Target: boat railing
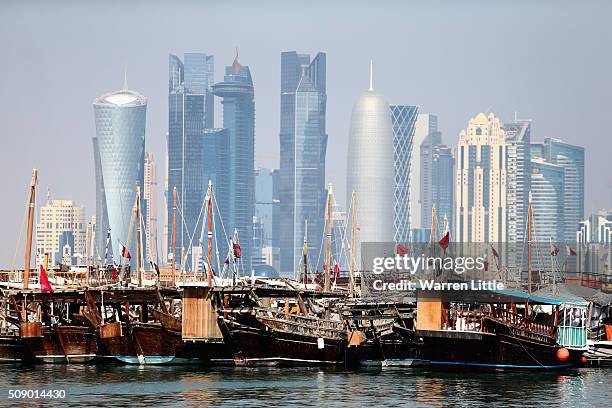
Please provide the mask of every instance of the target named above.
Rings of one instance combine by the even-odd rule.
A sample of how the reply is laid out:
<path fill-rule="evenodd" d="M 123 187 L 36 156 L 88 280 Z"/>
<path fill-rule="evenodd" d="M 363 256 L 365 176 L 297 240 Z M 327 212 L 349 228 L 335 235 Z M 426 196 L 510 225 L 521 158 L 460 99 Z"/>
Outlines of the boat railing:
<path fill-rule="evenodd" d="M 513 312 L 510 310 L 498 307 L 492 306 L 490 314 L 492 317 L 519 328 L 547 336 L 554 336 L 557 327 L 542 322 L 538 322 Z"/>
<path fill-rule="evenodd" d="M 334 320 L 323 319 L 315 317 L 292 314 L 287 314 L 282 311 L 275 311 L 263 308 L 255 308 L 256 316 L 264 320 L 272 320 L 277 323 L 282 325 L 291 330 L 315 332 L 323 334 L 330 337 L 338 337 L 340 334 L 345 332 L 345 327 L 343 322 Z"/>

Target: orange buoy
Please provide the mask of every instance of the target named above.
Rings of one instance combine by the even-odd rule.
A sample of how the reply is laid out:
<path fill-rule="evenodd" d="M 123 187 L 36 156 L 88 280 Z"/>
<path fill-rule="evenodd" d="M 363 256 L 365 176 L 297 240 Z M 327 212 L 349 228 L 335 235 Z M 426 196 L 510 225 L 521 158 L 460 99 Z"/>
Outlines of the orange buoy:
<path fill-rule="evenodd" d="M 568 350 L 566 348 L 562 347 L 557 350 L 557 357 L 560 362 L 564 362 L 568 360 L 570 356 L 570 354 Z"/>
<path fill-rule="evenodd" d="M 584 356 L 582 356 L 580 360 L 580 362 L 584 365 L 588 364 L 587 363 L 587 358 Z"/>

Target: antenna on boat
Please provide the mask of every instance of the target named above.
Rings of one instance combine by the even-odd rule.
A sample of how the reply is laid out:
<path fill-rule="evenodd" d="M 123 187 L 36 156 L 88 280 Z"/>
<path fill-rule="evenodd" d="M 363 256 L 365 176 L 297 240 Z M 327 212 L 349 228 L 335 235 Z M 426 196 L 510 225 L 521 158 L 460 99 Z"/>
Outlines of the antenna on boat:
<path fill-rule="evenodd" d="M 528 208 L 527 231 L 527 257 L 528 279 L 528 293 L 531 294 L 532 286 L 532 268 L 531 264 L 532 250 L 531 246 L 532 232 L 533 211 L 532 204 L 532 193 L 530 189 L 528 197 Z"/>
<path fill-rule="evenodd" d="M 308 247 L 307 236 L 308 226 L 307 219 L 305 219 L 304 222 L 305 223 L 304 228 L 303 254 L 304 280 L 305 286 L 308 282 Z M 298 269 L 298 284 L 300 280 L 300 272 Z"/>
<path fill-rule="evenodd" d="M 208 225 L 207 246 L 207 260 L 208 264 L 207 273 L 207 283 L 208 287 L 212 287 L 212 241 L 213 235 L 212 224 L 213 220 L 212 207 L 212 196 L 213 192 L 212 187 L 212 182 L 213 181 L 209 180 L 207 194 L 206 192 L 207 220 Z"/>

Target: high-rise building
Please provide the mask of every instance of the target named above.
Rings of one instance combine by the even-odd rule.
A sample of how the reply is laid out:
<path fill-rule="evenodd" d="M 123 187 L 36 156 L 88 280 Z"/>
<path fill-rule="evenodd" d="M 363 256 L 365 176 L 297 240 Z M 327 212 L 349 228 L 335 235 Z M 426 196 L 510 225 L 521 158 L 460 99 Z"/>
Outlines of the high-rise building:
<path fill-rule="evenodd" d="M 536 157 L 531 162 L 531 203 L 533 212 L 532 235 L 533 248 L 532 255 L 532 265 L 541 270 L 550 270 L 549 262 L 550 248 L 550 242 L 560 242 L 564 234 L 564 206 L 563 202 L 564 190 L 564 170 L 561 166 Z M 517 244 L 521 246 L 522 242 Z"/>
<path fill-rule="evenodd" d="M 75 257 L 78 255 L 85 258 L 86 254 L 86 233 L 85 212 L 84 208 L 76 205 L 70 200 L 49 200 L 45 205 L 40 208 L 39 219 L 36 229 L 36 239 L 37 255 L 49 254 L 49 265 L 55 265 L 59 263 L 63 263 L 64 246 L 69 245 L 69 258 Z"/>
<path fill-rule="evenodd" d="M 577 270 L 583 273 L 589 273 L 594 277 L 598 277 L 603 275 L 609 278 L 612 274 L 612 211 L 607 211 L 603 210 L 596 214 L 593 214 L 584 220 L 580 222 L 576 233 L 578 266 Z"/>
<path fill-rule="evenodd" d="M 423 227 L 421 222 L 423 218 L 421 196 L 421 160 L 420 151 L 414 153 L 411 160 L 410 181 L 410 204 L 412 224 L 413 229 Z M 415 125 L 415 130 L 413 140 L 413 145 L 416 149 L 420 149 L 420 147 L 428 135 L 438 131 L 438 119 L 436 115 L 425 113 L 418 113 Z M 429 213 L 425 216 L 431 218 L 431 208 L 428 209 Z"/>
<path fill-rule="evenodd" d="M 417 117 L 418 107 L 407 105 L 390 105 L 391 114 L 394 148 L 395 187 L 394 192 L 394 240 L 397 243 L 405 243 L 409 242 L 412 222 L 411 218 L 410 197 L 410 178 L 411 162 L 413 154 L 413 140 L 415 129 L 415 124 Z"/>
<path fill-rule="evenodd" d="M 145 228 L 146 246 L 148 250 L 147 260 L 150 261 L 158 262 L 157 227 L 157 165 L 152 152 L 146 152 L 145 156 L 144 171 L 144 177 L 143 200 L 146 204 L 147 211 L 145 215 Z"/>
<path fill-rule="evenodd" d="M 392 159 L 394 154 L 392 125 L 389 104 L 381 95 L 374 90 L 372 82 L 372 70 L 370 66 L 370 87 L 354 103 L 352 111 L 348 147 L 347 170 L 347 197 L 351 197 L 353 191 L 356 192 L 358 203 L 356 211 L 356 220 L 351 220 L 359 225 L 358 243 L 379 242 L 394 242 L 394 214 L 393 210 L 395 183 L 394 178 L 395 171 Z M 360 245 L 356 245 L 356 262 L 360 266 Z"/>
<path fill-rule="evenodd" d="M 527 259 L 523 254 L 527 221 L 528 198 L 531 187 L 531 120 L 516 120 L 512 123 L 504 123 L 503 127 L 506 134 L 507 154 L 507 242 L 509 243 L 504 264 L 510 269 L 525 269 L 525 264 L 519 267 L 520 259 Z"/>
<path fill-rule="evenodd" d="M 445 229 L 452 232 L 454 209 L 454 181 L 455 163 L 452 148 L 441 144 L 437 144 L 432 147 L 431 182 L 431 199 L 432 207 L 435 206 L 437 217 L 436 230 L 438 236 L 443 236 Z M 427 228 L 431 228 L 431 217 L 430 219 Z"/>
<path fill-rule="evenodd" d="M 172 232 L 173 189 L 177 189 L 177 213 L 176 241 L 177 253 L 174 260 L 178 266 L 184 257 L 189 267 L 191 256 L 185 252 L 190 250 L 192 245 L 197 245 L 196 237 L 200 236 L 202 224 L 198 219 L 207 189 L 207 183 L 204 179 L 203 146 L 203 134 L 205 128 L 213 128 L 214 109 L 213 96 L 211 88 L 214 81 L 214 57 L 201 53 L 185 53 L 183 62 L 175 55 L 169 55 L 169 90 L 168 100 L 169 124 L 167 140 L 167 199 L 168 238 Z M 172 254 L 170 237 L 168 239 L 168 256 Z"/>
<path fill-rule="evenodd" d="M 274 247 L 274 228 L 279 224 L 275 217 L 278 217 L 278 211 L 279 201 L 275 197 L 275 187 L 278 177 L 278 170 L 272 170 L 264 168 L 257 168 L 255 172 L 255 209 L 254 228 L 259 228 L 261 235 L 254 240 L 254 255 L 261 259 L 265 259 L 265 263 L 273 266 L 274 261 L 268 254 L 274 254 L 279 252 L 278 247 Z M 254 229 L 254 233 L 259 230 Z"/>
<path fill-rule="evenodd" d="M 456 158 L 457 162 L 455 220 L 455 234 L 454 239 L 458 242 L 470 242 L 481 243 L 485 242 L 498 243 L 506 241 L 506 214 L 507 208 L 506 193 L 507 181 L 505 132 L 502 127 L 500 120 L 491 112 L 487 117 L 484 113 L 480 113 L 475 117 L 469 120 L 468 127 L 460 132 Z"/>
<path fill-rule="evenodd" d="M 96 130 L 94 141 L 94 161 L 99 172 L 96 177 L 99 200 L 96 205 L 103 207 L 96 210 L 98 227 L 96 233 L 102 245 L 98 250 L 99 259 L 104 260 L 106 238 L 107 232 L 100 228 L 109 227 L 111 231 L 112 253 L 117 263 L 120 258 L 121 245 L 125 245 L 132 231 L 128 231 L 136 196 L 137 186 L 144 186 L 144 166 L 145 144 L 146 98 L 138 92 L 129 90 L 125 85 L 124 90 L 108 93 L 95 99 L 93 104 Z M 142 204 L 142 212 L 146 215 L 146 203 Z M 146 253 L 146 244 L 142 253 Z M 135 238 L 131 242 L 136 243 Z"/>
<path fill-rule="evenodd" d="M 546 138 L 544 141 L 544 151 L 547 161 L 563 167 L 564 171 L 564 193 L 563 197 L 564 213 L 564 234 L 562 239 L 571 242 L 575 240 L 576 236 L 576 229 L 579 223 L 583 220 L 584 214 L 584 148 L 579 146 L 569 144 L 558 139 Z"/>
<path fill-rule="evenodd" d="M 311 61 L 310 55 L 291 52 L 281 52 L 281 109 L 280 132 L 280 166 L 279 181 L 280 219 L 285 220 L 279 227 L 280 251 L 280 267 L 282 273 L 294 273 L 299 264 L 302 250 L 306 221 L 308 234 L 307 239 L 311 253 L 318 253 L 322 240 L 326 194 L 325 183 L 325 162 L 327 142 L 326 125 L 326 54 L 319 52 Z M 314 259 L 311 264 L 316 268 L 322 269 L 323 263 L 322 258 L 317 266 Z"/>
<path fill-rule="evenodd" d="M 254 90 L 249 67 L 240 65 L 237 54 L 232 65 L 225 68 L 224 81 L 213 85 L 213 94 L 222 98 L 223 112 L 223 127 L 227 129 L 229 134 L 229 142 L 228 205 L 228 218 L 226 224 L 232 231 L 237 230 L 242 252 L 240 274 L 250 274 L 253 239 L 253 223 L 255 196 L 254 163 L 255 133 L 255 113 Z"/>
<path fill-rule="evenodd" d="M 97 137 L 93 137 L 94 166 L 96 182 L 96 225 L 95 223 L 92 257 L 94 263 L 99 264 L 104 261 L 106 246 L 108 240 L 108 253 L 113 254 L 113 242 L 107 239 L 109 226 L 108 212 L 105 193 L 101 159 Z"/>
<path fill-rule="evenodd" d="M 426 136 L 420 145 L 419 149 L 420 161 L 420 181 L 419 185 L 420 209 L 420 224 L 422 228 L 431 229 L 432 211 L 433 205 L 433 180 L 432 176 L 433 166 L 433 159 L 434 147 L 442 143 L 442 137 L 441 132 L 435 131 Z"/>

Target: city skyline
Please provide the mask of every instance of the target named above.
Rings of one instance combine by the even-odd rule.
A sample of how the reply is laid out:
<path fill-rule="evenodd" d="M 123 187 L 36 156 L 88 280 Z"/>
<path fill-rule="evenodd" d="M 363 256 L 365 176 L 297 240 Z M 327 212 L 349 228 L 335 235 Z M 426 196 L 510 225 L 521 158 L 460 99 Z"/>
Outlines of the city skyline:
<path fill-rule="evenodd" d="M 91 138 L 94 134 L 90 108 L 91 98 L 112 89 L 119 89 L 123 78 L 123 66 L 127 61 L 130 86 L 149 98 L 146 148 L 162 159 L 167 116 L 164 112 L 167 98 L 160 86 L 168 68 L 164 62 L 169 52 L 201 51 L 215 56 L 218 61 L 232 60 L 235 44 L 239 45 L 257 81 L 259 107 L 258 116 L 255 166 L 278 168 L 278 55 L 282 50 L 297 49 L 306 51 L 325 50 L 328 56 L 328 110 L 334 119 L 329 122 L 328 181 L 332 181 L 339 202 L 345 207 L 344 184 L 345 155 L 351 103 L 366 85 L 368 59 L 374 58 L 377 68 L 377 89 L 387 97 L 390 103 L 412 103 L 440 116 L 440 129 L 452 146 L 465 120 L 480 111 L 495 111 L 505 122 L 518 110 L 519 116 L 534 119 L 533 140 L 555 137 L 585 147 L 586 215 L 610 204 L 610 178 L 606 179 L 606 149 L 597 149 L 598 141 L 607 140 L 593 125 L 577 120 L 588 112 L 596 116 L 605 114 L 603 94 L 610 83 L 609 77 L 602 75 L 611 62 L 598 55 L 610 34 L 597 24 L 599 15 L 589 13 L 589 25 L 579 8 L 570 17 L 543 6 L 537 6 L 530 11 L 536 15 L 523 16 L 524 32 L 499 28 L 506 35 L 496 41 L 467 31 L 460 31 L 452 44 L 461 41 L 456 52 L 426 40 L 431 49 L 424 57 L 445 51 L 449 60 L 459 53 L 469 51 L 476 42 L 491 52 L 488 66 L 492 72 L 504 62 L 507 67 L 495 75 L 508 84 L 499 95 L 477 95 L 458 108 L 453 101 L 464 99 L 466 88 L 461 82 L 474 83 L 466 68 L 459 77 L 449 68 L 434 68 L 434 75 L 428 75 L 426 66 L 409 66 L 412 74 L 396 88 L 391 78 L 398 59 L 410 61 L 424 48 L 416 44 L 417 50 L 402 50 L 398 55 L 390 48 L 378 50 L 374 46 L 375 41 L 403 31 L 393 25 L 370 39 L 360 32 L 356 36 L 362 40 L 360 47 L 340 45 L 337 40 L 323 38 L 331 31 L 331 22 L 324 17 L 323 28 L 306 45 L 299 37 L 304 31 L 273 42 L 264 53 L 255 39 L 247 38 L 245 29 L 233 27 L 234 33 L 222 40 L 191 39 L 183 43 L 178 35 L 169 37 L 149 53 L 140 51 L 139 42 L 128 39 L 123 42 L 98 39 L 103 50 L 98 57 L 84 58 L 46 51 L 49 41 L 72 44 L 66 30 L 51 31 L 46 39 L 33 35 L 18 39 L 17 44 L 34 51 L 23 56 L 15 45 L 7 46 L 7 59 L 14 61 L 41 60 L 42 64 L 19 64 L 21 73 L 8 66 L 3 68 L 2 88 L 14 95 L 13 102 L 2 110 L 2 119 L 7 125 L 7 134 L 14 135 L 2 159 L 8 195 L 15 198 L 7 206 L 3 221 L 12 235 L 4 238 L 0 262 L 8 266 L 15 247 L 15 236 L 19 229 L 21 207 L 31 167 L 40 168 L 41 190 L 49 187 L 53 197 L 72 199 L 85 207 L 88 215 L 94 214 L 95 194 L 93 162 L 84 164 L 78 171 L 49 159 L 67 152 L 91 159 Z M 528 55 L 535 50 L 543 52 L 550 62 L 531 65 L 506 60 L 507 53 L 515 50 Z M 566 34 L 551 23 L 555 18 L 580 24 L 580 30 Z M 14 161 L 9 155 L 23 157 L 33 145 L 48 152 L 42 160 L 33 155 L 31 160 Z M 468 16 L 460 8 L 445 11 L 451 28 Z M 343 23 L 352 27 L 364 19 L 364 6 L 359 6 Z M 26 104 L 17 90 L 24 86 L 35 87 L 37 99 Z M 25 24 L 28 34 L 46 26 L 40 15 Z M 46 94 L 58 97 L 59 86 L 66 116 L 50 103 Z M 23 23 L 19 7 L 7 6 L 8 15 Z M 56 63 L 65 64 L 67 59 L 76 63 L 68 73 L 59 72 Z M 580 69 L 589 69 L 588 82 L 573 77 Z M 91 28 L 74 23 L 86 32 L 97 33 L 102 22 L 94 23 Z M 500 5 L 496 10 L 506 16 L 521 13 Z M 346 59 L 354 59 L 355 74 L 346 72 Z M 434 17 L 434 10 L 420 7 L 417 14 Z M 543 25 L 556 35 L 533 34 Z M 574 65 L 561 66 L 567 55 L 571 55 Z M 525 70 L 529 74 L 516 77 L 511 69 Z M 220 6 L 210 11 L 222 15 L 229 12 Z M 551 42 L 559 46 L 543 50 L 542 42 Z M 417 28 L 432 37 L 433 31 L 417 24 Z M 7 21 L 0 30 L 12 29 L 15 23 Z M 57 75 L 38 75 L 38 69 L 44 69 Z M 558 117 L 571 118 L 571 110 L 577 119 L 559 121 Z M 499 43 L 505 51 L 501 54 L 494 51 Z M 569 105 L 570 109 L 561 107 L 555 98 Z M 589 61 L 587 68 L 574 61 Z M 223 30 L 213 23 L 210 29 Z M 99 5 L 104 16 L 109 11 Z M 68 83 L 79 86 L 66 89 Z M 542 20 L 544 12 L 552 14 Z M 168 34 L 163 30 L 155 36 Z"/>

